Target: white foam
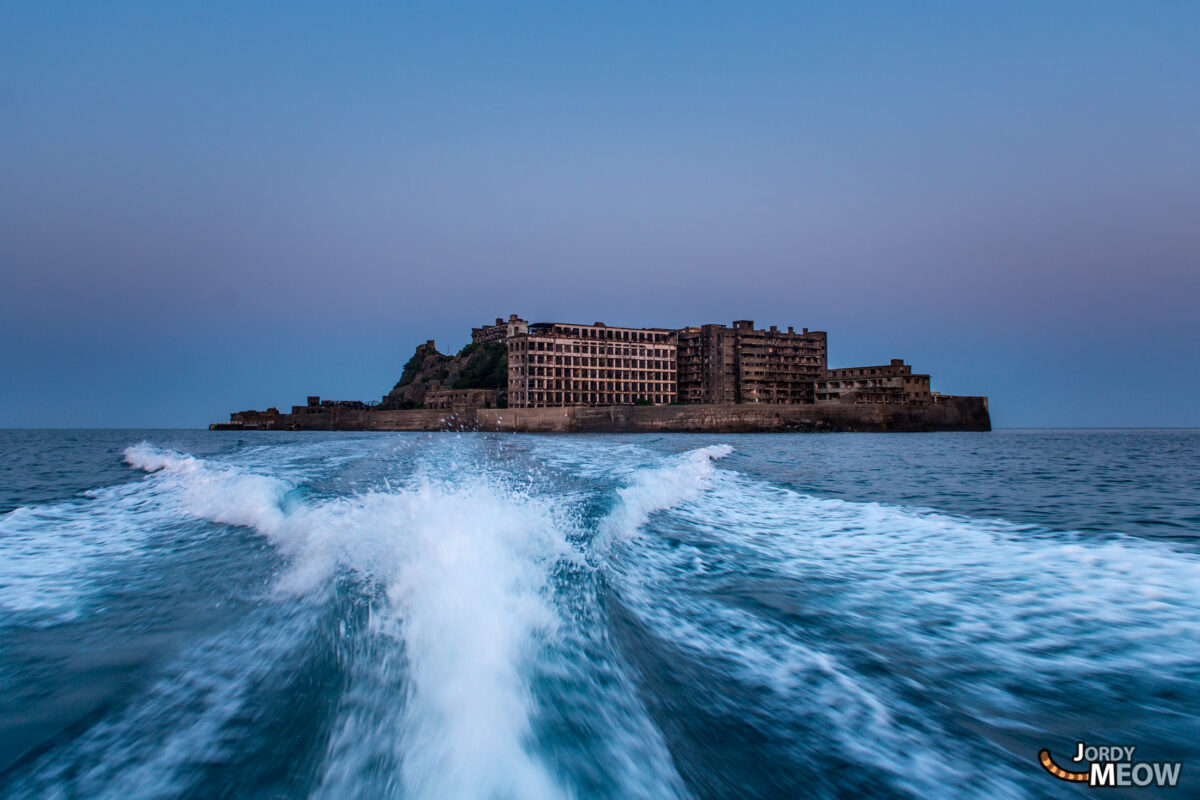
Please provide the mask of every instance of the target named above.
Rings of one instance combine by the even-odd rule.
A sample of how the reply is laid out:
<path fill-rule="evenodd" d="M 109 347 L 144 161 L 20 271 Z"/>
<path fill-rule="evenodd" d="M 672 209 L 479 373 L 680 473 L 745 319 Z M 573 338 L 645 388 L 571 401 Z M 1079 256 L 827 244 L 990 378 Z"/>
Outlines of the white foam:
<path fill-rule="evenodd" d="M 280 590 L 305 594 L 324 585 L 342 566 L 385 588 L 387 603 L 373 619 L 376 632 L 401 639 L 408 662 L 409 689 L 401 741 L 375 742 L 364 747 L 402 747 L 403 782 L 412 796 L 444 798 L 495 797 L 549 798 L 564 794 L 545 767 L 529 750 L 531 701 L 525 675 L 539 637 L 553 630 L 557 619 L 546 597 L 549 569 L 557 559 L 570 554 L 548 506 L 507 489 L 475 481 L 455 486 L 427 481 L 390 492 L 377 492 L 284 510 L 280 504 L 288 485 L 279 480 L 210 466 L 194 458 L 141 446 L 127 450 L 126 458 L 138 468 L 163 471 L 163 481 L 175 485 L 184 511 L 199 517 L 258 530 L 291 557 L 291 567 L 280 583 Z M 336 796 L 350 771 L 333 762 L 323 790 Z"/>
<path fill-rule="evenodd" d="M 180 472 L 194 472 L 202 467 L 200 462 L 193 457 L 171 451 L 161 450 L 144 441 L 138 444 L 127 447 L 124 452 L 124 460 L 133 467 L 148 472 L 170 469 Z"/>
<path fill-rule="evenodd" d="M 1099 697 L 1111 690 L 1111 675 L 1137 674 L 1148 666 L 1180 673 L 1193 667 L 1200 651 L 1200 559 L 1161 544 L 1133 539 L 1094 542 L 1068 533 L 1031 530 L 1004 522 L 963 519 L 923 510 L 811 497 L 724 471 L 709 482 L 708 491 L 673 509 L 669 523 L 689 533 L 669 546 L 654 537 L 642 537 L 613 567 L 623 600 L 660 637 L 726 666 L 742 681 L 769 689 L 777 698 L 781 716 L 799 709 L 828 718 L 827 733 L 836 746 L 884 769 L 897 782 L 924 796 L 1023 796 L 1024 775 L 1000 763 L 987 786 L 945 781 L 957 771 L 938 743 L 957 739 L 939 728 L 935 717 L 904 700 L 889 681 L 857 674 L 838 653 L 844 645 L 865 659 L 896 652 L 919 664 L 912 679 L 956 688 L 954 702 L 973 717 L 1016 728 L 1045 713 L 1012 685 L 1054 694 L 1065 675 L 1077 684 L 1072 691 Z M 820 629 L 844 632 L 827 643 L 768 608 L 755 610 L 758 593 L 781 608 L 821 614 Z M 723 595 L 729 585 L 750 593 L 743 603 Z M 758 589 L 744 581 L 746 572 L 757 574 Z M 921 719 L 920 727 L 897 718 Z"/>
<path fill-rule="evenodd" d="M 89 599 L 114 573 L 124 569 L 124 559 L 137 555 L 147 542 L 180 520 L 181 515 L 268 531 L 278 530 L 283 522 L 279 504 L 292 485 L 281 479 L 249 474 L 167 450 L 160 450 L 144 442 L 125 449 L 124 458 L 131 466 L 154 474 L 143 481 L 89 490 L 81 497 L 56 503 L 18 508 L 0 517 L 0 608 L 37 617 L 30 624 L 48 624 L 78 617 L 88 607 Z"/>
<path fill-rule="evenodd" d="M 720 444 L 689 451 L 665 465 L 636 472 L 629 484 L 617 490 L 617 503 L 602 525 L 601 533 L 620 538 L 627 538 L 635 535 L 653 513 L 675 507 L 698 497 L 709 484 L 714 472 L 713 462 L 732 453 L 733 449 L 730 445 Z"/>
<path fill-rule="evenodd" d="M 0 518 L 0 608 L 23 614 L 32 612 L 41 617 L 43 624 L 76 618 L 81 612 L 93 578 L 112 569 L 116 560 L 132 552 L 146 536 L 146 528 L 138 523 L 141 514 L 132 493 L 123 487 L 98 492 L 99 502 L 94 504 L 75 502 L 17 508 Z"/>
<path fill-rule="evenodd" d="M 284 515 L 279 505 L 291 486 L 282 479 L 245 473 L 233 468 L 211 465 L 194 457 L 155 448 L 144 442 L 125 449 L 125 461 L 136 468 L 159 473 L 156 488 L 161 491 L 178 491 L 181 510 L 193 516 L 224 524 L 253 528 L 270 536 L 279 534 L 284 524 Z"/>

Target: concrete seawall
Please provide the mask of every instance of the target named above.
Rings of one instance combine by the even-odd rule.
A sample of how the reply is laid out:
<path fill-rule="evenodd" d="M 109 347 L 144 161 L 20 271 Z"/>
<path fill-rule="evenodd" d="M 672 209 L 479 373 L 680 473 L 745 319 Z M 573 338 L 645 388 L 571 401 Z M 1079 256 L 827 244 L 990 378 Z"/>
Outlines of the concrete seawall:
<path fill-rule="evenodd" d="M 336 409 L 310 414 L 281 414 L 268 429 L 415 431 L 463 430 L 563 433 L 584 432 L 697 432 L 720 433 L 745 432 L 870 432 L 989 431 L 991 427 L 986 397 L 944 396 L 929 404 L 828 404 L 776 405 L 772 404 L 584 407 L 383 411 L 367 409 Z M 239 429 L 235 424 L 217 423 L 211 429 Z"/>
<path fill-rule="evenodd" d="M 482 430 L 566 432 L 764 432 L 873 431 L 991 430 L 986 398 L 947 398 L 948 402 L 921 405 L 835 404 L 775 405 L 771 404 L 723 405 L 581 407 L 530 409 L 481 409 L 476 412 L 477 427 Z"/>

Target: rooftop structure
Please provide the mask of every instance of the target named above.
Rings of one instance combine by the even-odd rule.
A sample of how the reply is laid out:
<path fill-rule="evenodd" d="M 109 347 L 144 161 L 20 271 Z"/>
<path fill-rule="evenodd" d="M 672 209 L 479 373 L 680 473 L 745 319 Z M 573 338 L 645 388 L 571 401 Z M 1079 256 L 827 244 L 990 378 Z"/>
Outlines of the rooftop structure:
<path fill-rule="evenodd" d="M 512 314 L 506 322 L 503 318 L 496 318 L 494 325 L 472 328 L 472 344 L 478 344 L 489 342 L 503 342 L 509 337 L 526 331 L 528 324 L 525 320 L 519 318 L 516 314 Z"/>

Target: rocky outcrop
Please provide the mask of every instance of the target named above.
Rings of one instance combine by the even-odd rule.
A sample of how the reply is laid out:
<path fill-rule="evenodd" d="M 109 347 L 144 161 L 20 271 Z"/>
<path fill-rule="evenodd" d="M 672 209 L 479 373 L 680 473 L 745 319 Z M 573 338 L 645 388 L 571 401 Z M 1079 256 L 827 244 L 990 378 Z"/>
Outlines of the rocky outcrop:
<path fill-rule="evenodd" d="M 507 384 L 507 351 L 502 342 L 488 342 L 468 345 L 452 357 L 438 352 L 433 339 L 418 347 L 405 366 L 400 379 L 390 393 L 384 396 L 379 408 L 383 410 L 421 409 L 431 405 L 442 407 L 456 406 L 471 407 L 506 406 Z"/>

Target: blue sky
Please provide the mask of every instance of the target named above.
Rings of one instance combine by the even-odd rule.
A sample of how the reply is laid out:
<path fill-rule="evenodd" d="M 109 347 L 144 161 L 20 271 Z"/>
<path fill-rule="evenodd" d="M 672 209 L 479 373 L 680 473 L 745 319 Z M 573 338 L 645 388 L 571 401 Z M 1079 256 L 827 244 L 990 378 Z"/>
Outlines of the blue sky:
<path fill-rule="evenodd" d="M 445 351 L 467 343 L 470 326 L 515 312 L 531 319 L 670 326 L 739 319 L 828 330 L 833 367 L 906 358 L 944 393 L 989 394 L 997 426 L 1200 425 L 1200 3 L 676 4 L 370 4 L 0 3 L 0 382 L 0 411 L 7 426 L 193 426 L 224 418 L 232 409 L 301 403 L 305 394 L 378 400 L 417 344 L 433 337 Z"/>

